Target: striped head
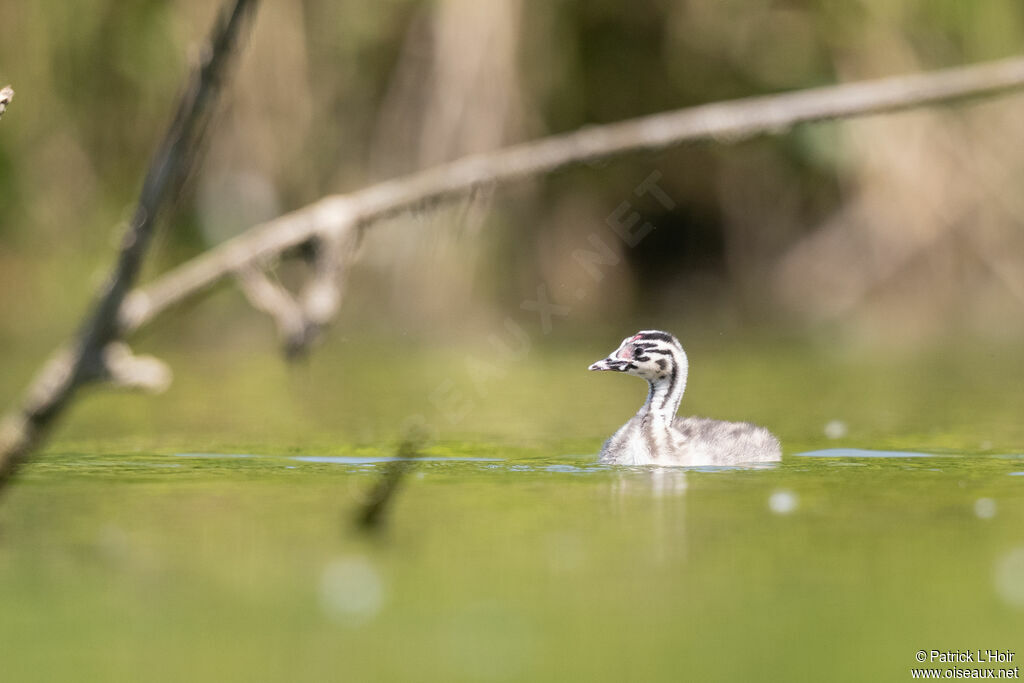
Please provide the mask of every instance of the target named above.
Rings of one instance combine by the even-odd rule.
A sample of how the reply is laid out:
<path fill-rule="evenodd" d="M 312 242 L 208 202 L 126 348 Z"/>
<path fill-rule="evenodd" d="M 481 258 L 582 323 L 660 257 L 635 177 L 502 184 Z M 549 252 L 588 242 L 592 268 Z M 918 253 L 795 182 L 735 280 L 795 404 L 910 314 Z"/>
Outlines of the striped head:
<path fill-rule="evenodd" d="M 624 339 L 616 351 L 605 358 L 590 365 L 588 369 L 594 371 L 600 370 L 625 372 L 645 379 L 654 384 L 669 380 L 674 385 L 685 380 L 688 367 L 688 363 L 686 355 L 677 339 L 667 332 L 646 329 Z"/>

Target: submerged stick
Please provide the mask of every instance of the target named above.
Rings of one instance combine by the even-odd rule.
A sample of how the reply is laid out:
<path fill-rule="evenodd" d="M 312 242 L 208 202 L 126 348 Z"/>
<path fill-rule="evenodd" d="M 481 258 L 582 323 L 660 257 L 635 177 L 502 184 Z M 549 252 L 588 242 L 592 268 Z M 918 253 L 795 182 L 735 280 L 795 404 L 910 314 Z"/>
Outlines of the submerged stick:
<path fill-rule="evenodd" d="M 222 87 L 227 69 L 243 28 L 250 20 L 257 0 L 235 0 L 231 9 L 219 16 L 203 59 L 178 102 L 174 117 L 146 172 L 138 202 L 121 245 L 116 264 L 74 341 L 54 354 L 32 384 L 22 405 L 0 423 L 0 486 L 6 483 L 45 435 L 48 429 L 79 389 L 86 384 L 113 377 L 127 384 L 143 383 L 143 377 L 127 377 L 123 374 L 131 368 L 152 371 L 154 366 L 145 361 L 133 362 L 126 358 L 124 348 L 118 353 L 107 353 L 108 347 L 120 339 L 118 316 L 126 294 L 133 287 L 153 233 L 156 220 L 180 189 L 181 182 L 194 164 L 198 147 Z M 108 367 L 109 358 L 119 358 L 118 368 Z"/>
<path fill-rule="evenodd" d="M 422 440 L 412 435 L 401 443 L 396 454 L 396 459 L 389 463 L 363 505 L 358 511 L 356 518 L 356 525 L 365 531 L 373 532 L 382 526 L 385 513 L 393 505 L 393 501 L 405 476 L 416 466 L 416 460 L 420 455 Z"/>

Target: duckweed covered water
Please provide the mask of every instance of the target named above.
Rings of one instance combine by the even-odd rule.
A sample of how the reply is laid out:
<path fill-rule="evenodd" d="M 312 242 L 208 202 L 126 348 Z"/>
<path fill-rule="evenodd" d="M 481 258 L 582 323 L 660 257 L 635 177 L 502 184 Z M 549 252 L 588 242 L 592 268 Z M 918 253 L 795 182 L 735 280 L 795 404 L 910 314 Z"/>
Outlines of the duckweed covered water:
<path fill-rule="evenodd" d="M 279 415 L 280 437 L 259 442 L 213 442 L 182 405 L 202 394 L 223 408 L 238 390 L 179 376 L 187 394 L 162 398 L 144 416 L 139 397 L 100 398 L 82 408 L 0 503 L 0 632 L 3 681 L 346 680 L 486 681 L 533 680 L 674 680 L 910 681 L 918 650 L 1002 650 L 1024 655 L 1024 464 L 1013 406 L 988 391 L 1020 376 L 975 365 L 976 373 L 928 374 L 923 386 L 893 389 L 899 398 L 872 393 L 877 367 L 809 363 L 821 393 L 784 383 L 799 364 L 795 355 L 758 365 L 727 354 L 711 371 L 725 369 L 726 389 L 694 376 L 692 411 L 763 422 L 778 431 L 787 449 L 782 465 L 752 469 L 607 468 L 592 462 L 602 438 L 628 416 L 643 389 L 600 379 L 588 392 L 572 372 L 524 379 L 477 401 L 476 413 L 442 431 L 404 481 L 380 534 L 363 534 L 354 523 L 354 514 L 394 455 L 393 440 L 328 444 L 329 424 L 307 416 L 305 437 L 296 433 L 292 414 Z M 267 409 L 247 404 L 220 424 L 265 423 L 295 395 Z M 404 414 L 418 401 L 405 394 L 363 405 L 366 416 Z M 775 395 L 722 399 L 745 379 L 754 387 L 774 382 Z M 308 394 L 300 404 L 313 414 L 352 400 Z M 577 408 L 553 417 L 546 410 L 575 391 Z M 863 381 L 828 387 L 814 369 L 832 378 L 863 374 Z M 123 424 L 108 430 L 102 412 L 123 406 Z M 453 433 L 475 431 L 478 438 L 455 440 Z M 514 416 L 501 422 L 497 400 Z M 564 360 L 576 371 L 582 352 Z"/>

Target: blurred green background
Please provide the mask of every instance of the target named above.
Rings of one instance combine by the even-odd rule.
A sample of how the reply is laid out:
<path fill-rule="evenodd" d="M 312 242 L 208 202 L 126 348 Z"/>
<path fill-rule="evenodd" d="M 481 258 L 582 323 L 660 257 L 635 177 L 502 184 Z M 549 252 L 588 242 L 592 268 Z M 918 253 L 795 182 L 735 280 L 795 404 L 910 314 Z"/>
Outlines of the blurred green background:
<path fill-rule="evenodd" d="M 952 375 L 972 376 L 972 358 L 1015 347 L 1024 332 L 1024 217 L 1021 94 L 975 102 L 817 125 L 737 144 L 701 144 L 562 172 L 377 224 L 365 240 L 350 278 L 339 322 L 311 364 L 379 367 L 371 381 L 339 376 L 324 388 L 320 370 L 292 369 L 333 400 L 356 403 L 384 387 L 404 409 L 438 412 L 432 393 L 459 372 L 479 377 L 491 393 L 476 392 L 476 408 L 501 412 L 505 387 L 529 397 L 558 390 L 543 380 L 554 351 L 602 356 L 633 328 L 669 328 L 693 351 L 697 376 L 723 341 L 766 369 L 780 353 L 900 366 L 922 349 L 946 353 Z M 699 103 L 967 63 L 1014 54 L 1024 31 L 1020 3 L 746 2 L 498 2 L 267 3 L 261 9 L 210 137 L 210 148 L 149 257 L 145 280 L 258 222 L 320 198 L 471 153 L 575 128 Z M 0 403 L 12 402 L 53 346 L 71 334 L 106 271 L 144 170 L 216 8 L 206 2 L 10 3 L 0 9 L 0 24 L 15 28 L 0 46 L 0 77 L 18 92 L 0 130 Z M 219 391 L 240 392 L 232 405 L 258 426 L 273 414 L 295 424 L 294 395 L 284 396 L 271 322 L 251 310 L 232 285 L 166 316 L 136 340 L 137 348 L 175 357 L 179 382 L 163 400 L 138 399 L 151 417 L 146 430 L 191 431 L 194 423 L 166 404 L 187 405 Z M 596 438 L 584 415 L 637 400 L 633 393 L 585 377 L 607 400 L 563 412 L 562 431 Z M 112 437 L 125 430 L 104 423 L 119 399 L 103 395 L 81 431 Z M 582 265 L 577 252 L 593 249 L 595 235 L 614 252 L 597 281 Z M 646 222 L 654 229 L 633 248 L 612 233 L 614 220 Z M 523 304 L 538 298 L 538 289 L 563 309 L 549 327 Z M 366 436 L 344 420 L 326 418 L 313 426 L 345 441 Z M 209 428 L 228 440 L 248 438 L 248 426 L 209 418 Z M 756 387 L 737 386 L 731 391 L 764 408 Z M 1020 372 L 1018 356 L 1007 350 L 996 365 Z M 300 268 L 284 266 L 279 275 L 289 285 L 301 278 Z M 636 192 L 652 176 L 666 195 Z M 467 417 L 462 431 L 492 429 Z M 544 422 L 536 409 L 523 419 Z"/>
<path fill-rule="evenodd" d="M 388 220 L 369 231 L 348 281 L 340 319 L 311 357 L 290 365 L 282 359 L 272 324 L 230 284 L 169 313 L 131 342 L 169 362 L 176 380 L 164 396 L 146 397 L 97 389 L 82 396 L 0 508 L 0 641 L 16 680 L 325 680 L 335 675 L 364 680 L 678 680 L 682 671 L 700 680 L 907 680 L 916 648 L 1017 647 L 1024 581 L 1021 496 L 1024 425 L 1020 420 L 1024 325 L 1024 95 L 815 125 L 736 144 L 703 144 L 585 166 Z M 951 66 L 1014 55 L 1024 39 L 1024 5 L 1015 1 L 570 1 L 264 2 L 211 132 L 204 159 L 150 253 L 144 281 L 261 221 L 321 198 L 469 154 L 580 127 L 706 102 Z M 107 271 L 149 158 L 217 9 L 213 2 L 43 2 L 0 3 L 0 82 L 17 93 L 0 126 L 0 403 L 13 403 L 47 355 L 72 333 Z M 782 438 L 787 459 L 777 470 L 737 472 L 612 471 L 588 467 L 603 440 L 642 403 L 643 383 L 584 370 L 641 327 L 669 329 L 685 344 L 692 368 L 682 412 L 764 423 Z M 347 517 L 376 477 L 375 462 L 311 463 L 294 457 L 384 458 L 410 423 L 428 425 L 431 456 L 498 459 L 425 463 L 407 485 L 384 543 L 353 535 Z M 794 454 L 837 446 L 940 453 L 927 459 L 817 459 Z M 595 235 L 612 249 L 615 262 L 593 279 L 579 261 Z M 635 248 L 615 237 L 608 220 L 633 216 L 654 228 Z M 561 309 L 548 328 L 530 307 L 539 290 Z M 669 202 L 636 191 L 653 174 Z M 302 268 L 284 263 L 277 274 L 288 284 L 300 282 Z"/>
<path fill-rule="evenodd" d="M 486 341 L 514 317 L 537 348 L 582 345 L 602 353 L 635 326 L 670 328 L 688 345 L 705 337 L 743 339 L 764 330 L 800 343 L 914 349 L 965 338 L 1014 344 L 1024 332 L 1024 253 L 1020 95 L 1012 95 L 975 103 L 801 127 L 788 133 L 735 145 L 705 144 L 591 166 L 481 194 L 451 206 L 397 218 L 372 229 L 350 279 L 341 320 L 322 354 L 358 357 L 362 338 L 397 340 L 411 350 L 422 344 L 493 356 Z M 967 63 L 1010 55 L 1020 45 L 1023 9 L 1016 2 L 806 3 L 751 2 L 500 2 L 269 3 L 262 7 L 211 137 L 209 151 L 149 258 L 149 277 L 258 222 L 321 197 L 471 153 L 574 128 L 710 101 Z M 0 132 L 0 401 L 12 401 L 52 346 L 69 335 L 106 271 L 147 162 L 216 8 L 207 2 L 63 3 L 9 3 L 0 10 L 0 24 L 14 28 L 0 46 L 0 80 L 14 84 L 17 96 Z M 229 289 L 191 309 L 168 316 L 144 336 L 141 345 L 230 359 L 255 354 L 272 364 L 270 325 Z M 622 259 L 596 283 L 572 256 L 597 233 Z M 535 314 L 520 308 L 540 287 L 572 312 L 546 332 Z M 634 249 L 614 237 L 607 221 L 635 215 L 656 228 Z M 655 172 L 673 207 L 634 190 Z M 358 394 L 370 389 L 348 383 L 343 391 Z"/>
<path fill-rule="evenodd" d="M 705 144 L 578 169 L 479 196 L 439 211 L 401 217 L 372 230 L 353 276 L 338 337 L 372 331 L 459 343 L 492 332 L 544 283 L 554 301 L 572 306 L 571 322 L 542 337 L 552 343 L 595 325 L 614 329 L 609 344 L 636 322 L 674 328 L 683 340 L 697 326 L 728 332 L 766 326 L 803 335 L 810 330 L 839 329 L 843 337 L 884 346 L 928 344 L 953 334 L 1017 340 L 1022 332 L 1024 285 L 1022 231 L 1020 94 L 968 104 L 798 128 L 786 134 L 733 145 Z M 149 259 L 151 275 L 260 220 L 319 198 L 460 156 L 582 126 L 717 100 L 961 64 L 1013 54 L 1022 39 L 1024 9 L 1016 2 L 705 2 L 498 2 L 267 3 L 261 9 L 202 166 Z M 0 133 L 0 345 L 6 360 L 0 395 L 8 399 L 49 346 L 69 333 L 111 260 L 113 245 L 194 55 L 217 9 L 208 2 L 7 3 L 0 14 L 10 34 L 0 46 L 0 77 L 18 92 Z M 223 331 L 262 337 L 266 326 L 235 297 L 226 296 L 159 328 L 153 337 L 197 349 L 230 344 Z M 606 221 L 623 202 L 657 229 L 633 249 L 609 238 L 623 260 L 595 285 L 571 257 L 593 231 L 611 237 Z M 671 209 L 633 190 L 654 171 L 675 207 Z"/>

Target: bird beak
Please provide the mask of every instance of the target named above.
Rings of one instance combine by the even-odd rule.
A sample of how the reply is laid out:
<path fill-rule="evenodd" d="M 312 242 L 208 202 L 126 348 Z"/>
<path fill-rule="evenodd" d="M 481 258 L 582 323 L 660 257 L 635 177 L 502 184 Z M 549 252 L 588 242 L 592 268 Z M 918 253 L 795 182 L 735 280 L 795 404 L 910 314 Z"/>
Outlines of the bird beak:
<path fill-rule="evenodd" d="M 621 371 L 625 364 L 620 360 L 610 356 L 610 357 L 597 361 L 589 366 L 588 370 L 593 371 Z"/>

